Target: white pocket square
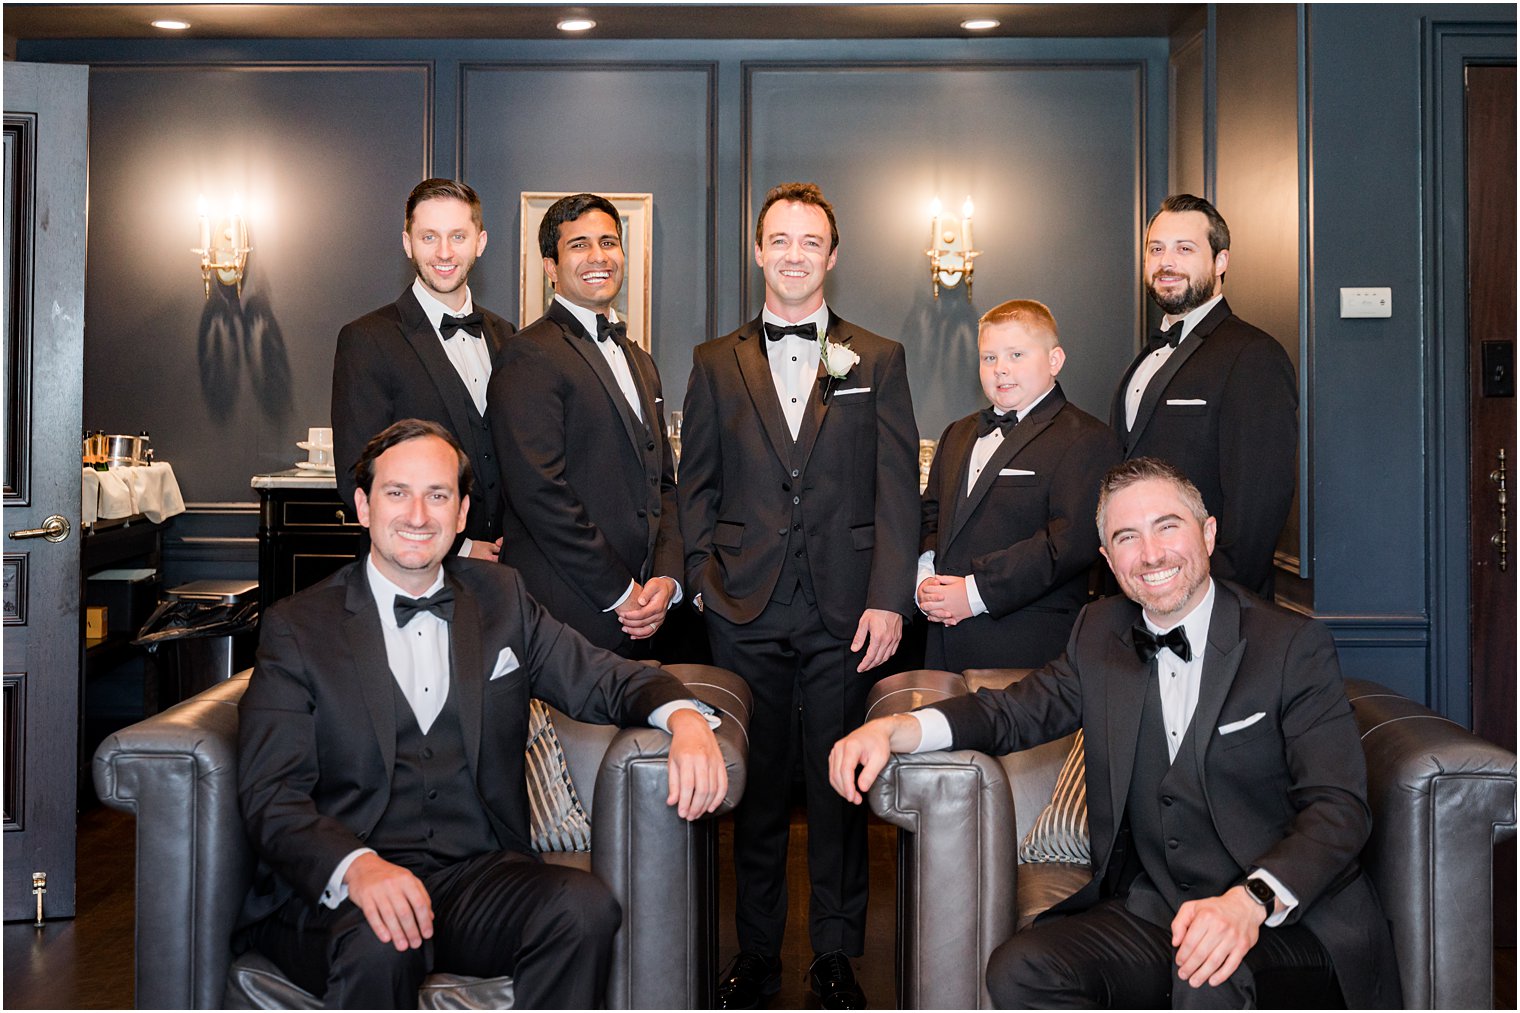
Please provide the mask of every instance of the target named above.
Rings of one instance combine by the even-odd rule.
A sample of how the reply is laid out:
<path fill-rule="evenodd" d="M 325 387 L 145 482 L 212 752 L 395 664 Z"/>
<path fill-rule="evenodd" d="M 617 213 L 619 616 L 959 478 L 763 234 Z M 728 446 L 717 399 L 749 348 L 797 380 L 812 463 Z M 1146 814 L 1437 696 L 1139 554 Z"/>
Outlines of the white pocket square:
<path fill-rule="evenodd" d="M 502 649 L 497 658 L 489 681 L 493 681 L 513 672 L 520 667 L 520 663 L 511 647 L 509 646 Z"/>
<path fill-rule="evenodd" d="M 1222 736 L 1237 732 L 1255 724 L 1265 716 L 1265 712 L 1258 712 L 1246 718 L 1219 726 L 1218 734 Z"/>
<path fill-rule="evenodd" d="M 998 473 L 998 477 L 1007 476 L 1032 476 L 1036 474 L 1034 471 L 1010 468 L 1003 468 Z"/>
<path fill-rule="evenodd" d="M 656 404 L 663 403 L 663 397 L 656 397 L 654 400 Z"/>
<path fill-rule="evenodd" d="M 1206 399 L 1167 399 L 1166 404 L 1170 406 L 1203 406 L 1207 404 Z"/>
<path fill-rule="evenodd" d="M 873 389 L 870 387 L 858 387 L 840 390 L 834 393 L 835 397 L 853 394 L 870 392 Z"/>

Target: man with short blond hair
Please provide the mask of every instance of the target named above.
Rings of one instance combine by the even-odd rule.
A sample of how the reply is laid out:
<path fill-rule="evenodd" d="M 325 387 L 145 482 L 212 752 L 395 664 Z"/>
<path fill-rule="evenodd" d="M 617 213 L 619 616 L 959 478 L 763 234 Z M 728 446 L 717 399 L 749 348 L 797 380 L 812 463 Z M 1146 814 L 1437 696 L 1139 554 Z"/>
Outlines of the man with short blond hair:
<path fill-rule="evenodd" d="M 921 503 L 921 537 L 916 599 L 930 624 L 926 644 L 926 666 L 960 672 L 968 668 L 1037 667 L 1060 655 L 1078 610 L 1086 604 L 1090 571 L 1099 558 L 1098 537 L 1089 520 L 1096 505 L 1098 479 L 1120 456 L 1109 428 L 1068 401 L 1056 377 L 1066 362 L 1054 317 L 1043 303 L 1023 299 L 1003 302 L 981 317 L 978 344 L 979 372 L 988 406 L 951 424 L 941 436 Z"/>

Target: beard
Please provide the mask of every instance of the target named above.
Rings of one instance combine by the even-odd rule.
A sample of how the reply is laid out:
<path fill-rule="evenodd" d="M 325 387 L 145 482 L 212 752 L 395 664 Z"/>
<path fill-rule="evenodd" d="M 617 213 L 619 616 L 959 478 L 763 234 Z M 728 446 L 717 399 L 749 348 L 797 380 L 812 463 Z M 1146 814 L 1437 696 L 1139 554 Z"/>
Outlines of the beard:
<path fill-rule="evenodd" d="M 416 275 L 429 290 L 441 294 L 447 294 L 458 290 L 466 284 L 475 258 L 459 258 L 454 262 L 458 268 L 452 279 L 443 279 L 432 273 L 431 266 L 414 256 L 411 258 Z"/>
<path fill-rule="evenodd" d="M 1187 287 L 1170 295 L 1164 295 L 1156 288 L 1153 275 L 1146 283 L 1147 292 L 1156 305 L 1165 313 L 1173 317 L 1182 316 L 1206 302 L 1214 295 L 1215 279 L 1211 276 L 1189 277 Z"/>
<path fill-rule="evenodd" d="M 1181 568 L 1180 585 L 1167 591 L 1156 590 L 1144 582 L 1137 573 L 1120 575 L 1118 581 L 1124 594 L 1155 618 L 1169 617 L 1179 611 L 1208 580 L 1209 570 L 1204 560 L 1182 557 L 1169 561 Z"/>

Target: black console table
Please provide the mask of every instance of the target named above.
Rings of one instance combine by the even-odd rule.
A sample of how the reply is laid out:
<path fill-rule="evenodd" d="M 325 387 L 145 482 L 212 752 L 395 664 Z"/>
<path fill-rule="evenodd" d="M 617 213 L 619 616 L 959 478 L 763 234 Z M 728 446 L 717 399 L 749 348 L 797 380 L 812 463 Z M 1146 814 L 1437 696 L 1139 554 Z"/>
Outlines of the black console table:
<path fill-rule="evenodd" d="M 259 535 L 259 572 L 261 613 L 274 602 L 318 582 L 358 555 L 365 543 L 365 533 L 351 505 L 341 502 L 333 476 L 294 469 L 252 476 L 251 486 L 259 492 L 261 501 Z"/>

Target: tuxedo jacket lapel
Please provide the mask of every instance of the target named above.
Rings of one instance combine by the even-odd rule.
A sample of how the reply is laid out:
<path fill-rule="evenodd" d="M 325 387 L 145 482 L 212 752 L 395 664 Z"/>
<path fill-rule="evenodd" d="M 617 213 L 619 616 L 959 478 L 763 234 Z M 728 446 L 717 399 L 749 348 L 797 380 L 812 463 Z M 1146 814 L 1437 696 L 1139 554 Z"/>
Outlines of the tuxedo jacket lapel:
<path fill-rule="evenodd" d="M 475 410 L 473 398 L 443 349 L 438 336 L 412 291 L 408 289 L 397 303 L 404 323 L 404 338 L 417 355 L 434 386 L 441 392 L 453 391 L 443 399 L 449 413 L 451 430 L 456 433 L 467 433 L 479 427 L 480 414 Z"/>
<path fill-rule="evenodd" d="M 831 381 L 821 356 L 815 381 L 812 386 L 798 438 L 801 466 L 804 470 L 815 445 L 825 417 L 829 408 L 829 401 L 822 396 Z M 852 335 L 840 319 L 831 310 L 824 340 L 846 346 L 852 341 Z M 835 387 L 842 386 L 847 378 L 832 381 Z"/>
<path fill-rule="evenodd" d="M 763 345 L 765 340 L 761 321 L 758 317 L 745 328 L 735 348 L 735 355 L 747 389 L 768 439 L 780 463 L 785 466 L 790 464 L 793 442 L 788 425 L 782 411 Z"/>
<path fill-rule="evenodd" d="M 1058 383 L 1039 405 L 1009 431 L 988 459 L 964 503 L 958 511 L 946 542 L 947 546 L 987 494 L 1001 471 L 1050 424 L 1066 401 Z M 970 452 L 968 448 L 959 488 L 964 490 L 965 470 L 969 468 Z"/>
<path fill-rule="evenodd" d="M 1194 753 L 1201 784 L 1203 780 L 1205 753 L 1217 726 L 1226 699 L 1233 685 L 1247 644 L 1240 634 L 1240 603 L 1236 596 L 1217 582 L 1214 608 L 1210 621 L 1198 697 L 1192 723 Z"/>
<path fill-rule="evenodd" d="M 449 626 L 450 662 L 450 692 L 457 694 L 458 712 L 467 761 L 472 771 L 477 771 L 484 716 L 482 702 L 485 674 L 481 646 L 481 624 L 476 598 L 462 588 L 457 578 L 445 571 L 445 582 L 455 593 L 455 611 Z"/>
<path fill-rule="evenodd" d="M 1114 831 L 1124 811 L 1137 748 L 1142 710 L 1149 685 L 1155 678 L 1154 663 L 1141 663 L 1135 651 L 1131 625 L 1116 631 L 1109 643 L 1105 670 L 1108 674 L 1107 685 L 1101 697 L 1106 727 L 1104 738 L 1108 752 L 1108 767 L 1111 773 L 1109 801 L 1115 822 Z M 1133 612 L 1137 620 L 1139 613 L 1137 607 Z M 1089 734 L 1088 743 L 1094 740 Z"/>
<path fill-rule="evenodd" d="M 370 589 L 365 567 L 361 564 L 350 569 L 342 631 L 350 673 L 358 687 L 380 751 L 387 784 L 395 763 L 396 740 L 395 679 L 390 669 L 376 604 Z"/>
<path fill-rule="evenodd" d="M 1113 418 L 1115 431 L 1121 433 L 1125 451 L 1134 446 L 1154 413 L 1167 386 L 1189 358 L 1197 352 L 1208 335 L 1231 314 L 1227 301 L 1222 298 L 1176 348 L 1167 361 L 1149 382 L 1137 409 L 1134 426 L 1127 431 L 1123 430 L 1125 394 L 1131 375 L 1147 353 L 1142 352 L 1126 375 L 1116 395 Z"/>
<path fill-rule="evenodd" d="M 565 340 L 595 373 L 623 424 L 627 437 L 636 452 L 641 450 L 642 442 L 638 430 L 639 424 L 605 357 L 594 345 L 594 339 L 586 336 L 579 320 L 556 299 L 545 314 L 562 328 Z M 635 377 L 636 389 L 638 384 L 638 370 L 630 366 Z M 631 364 L 633 357 L 627 356 Z M 644 394 L 640 391 L 641 401 Z"/>

